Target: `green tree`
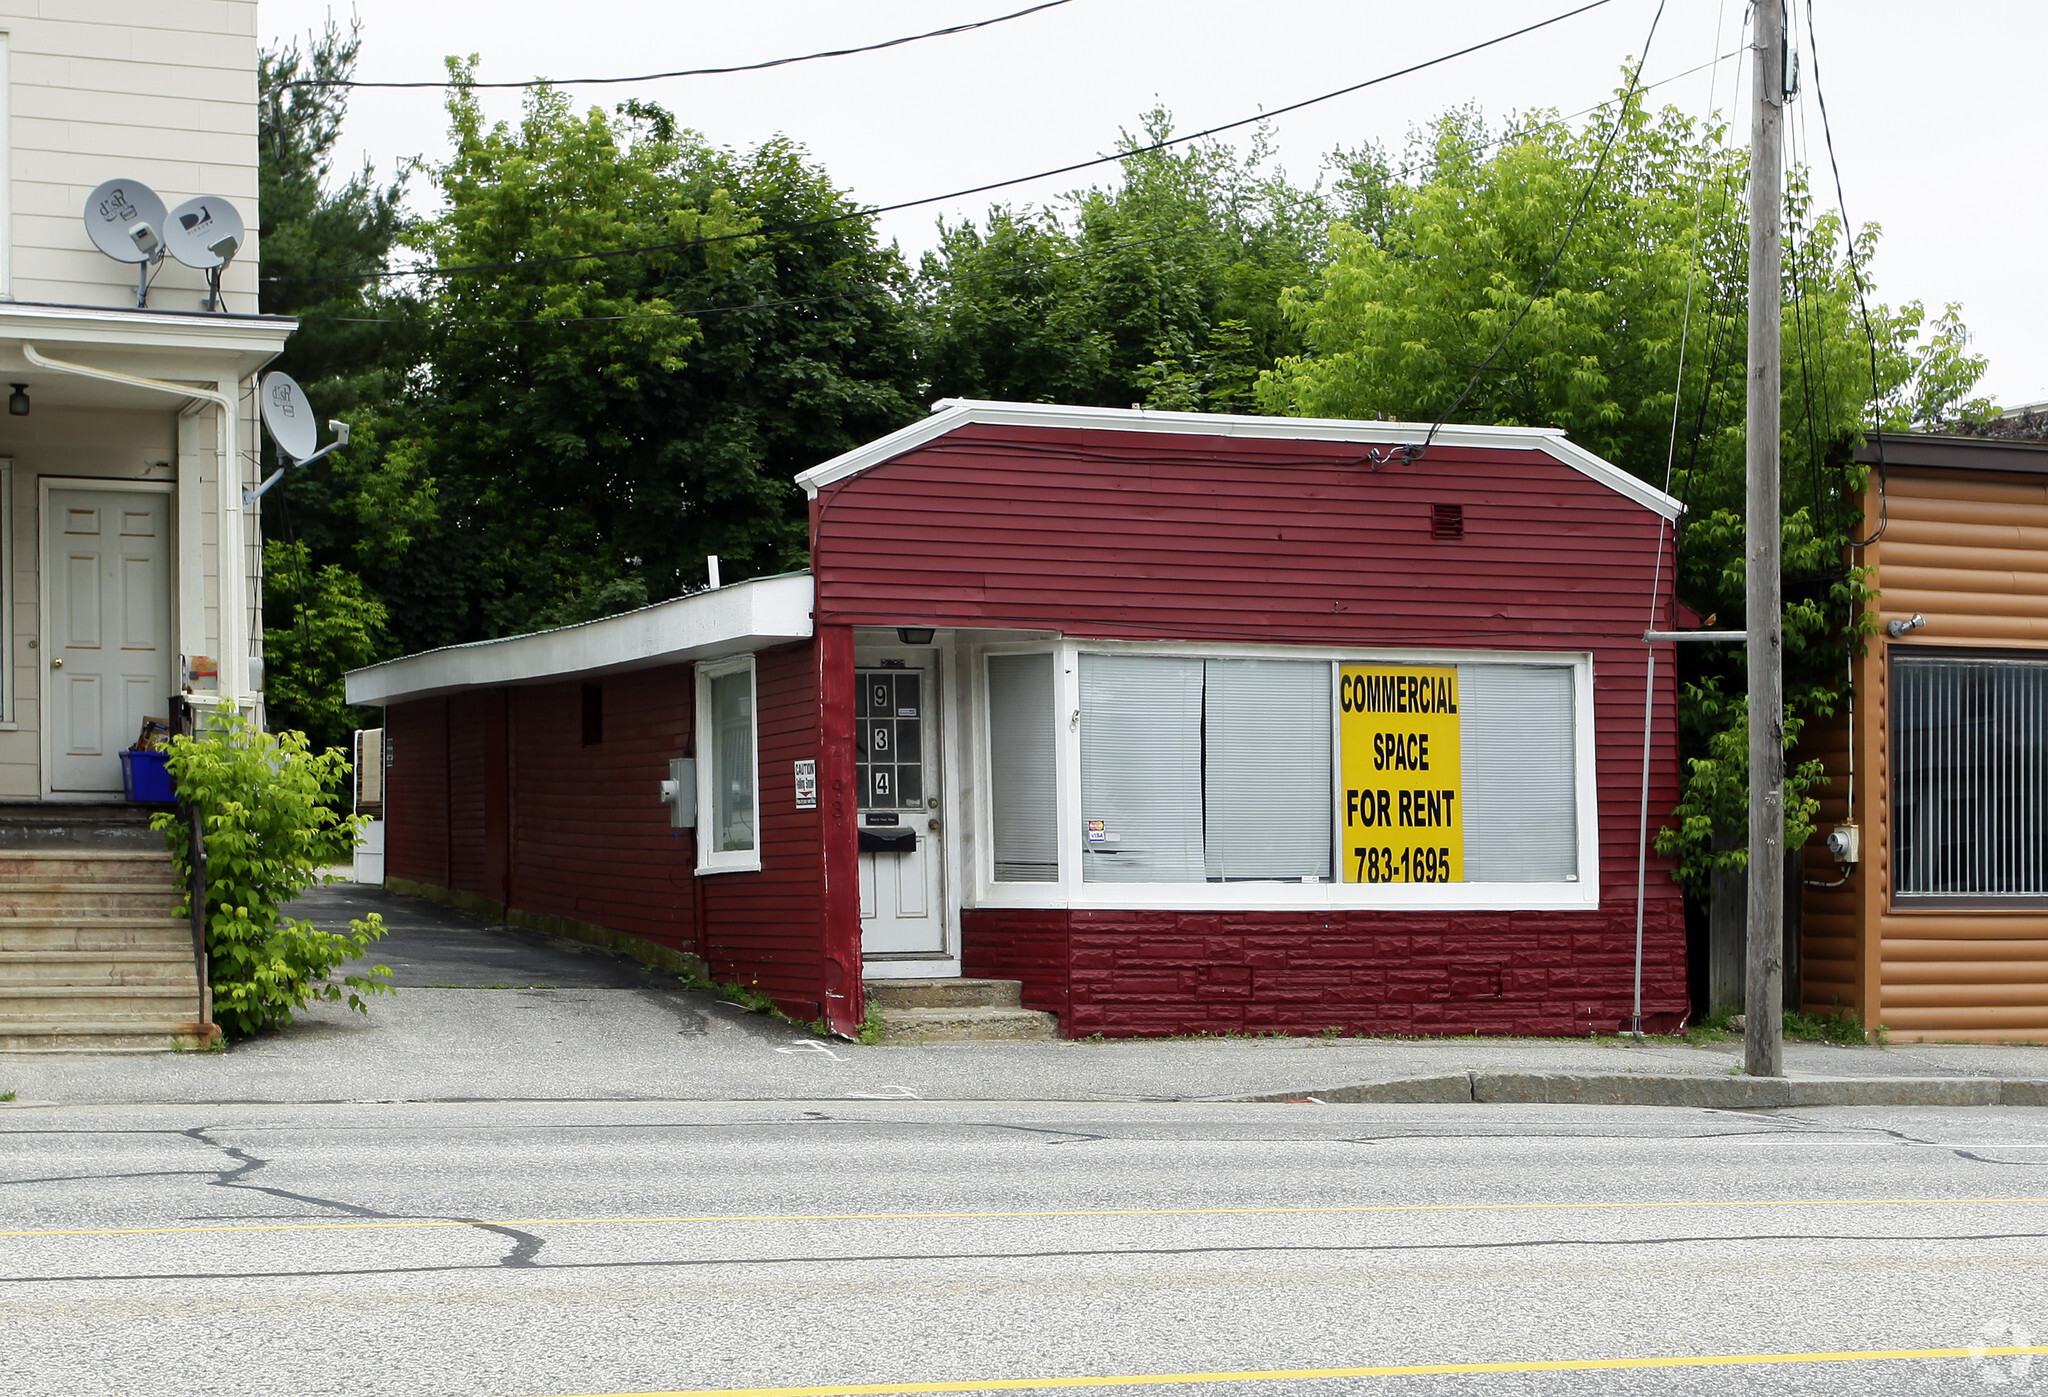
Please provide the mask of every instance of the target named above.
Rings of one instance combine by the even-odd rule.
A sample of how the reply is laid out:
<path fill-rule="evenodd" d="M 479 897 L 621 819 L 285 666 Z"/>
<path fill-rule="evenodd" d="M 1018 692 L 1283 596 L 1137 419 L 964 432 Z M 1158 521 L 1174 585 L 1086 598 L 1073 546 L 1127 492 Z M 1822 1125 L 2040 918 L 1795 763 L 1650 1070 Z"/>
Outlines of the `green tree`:
<path fill-rule="evenodd" d="M 1047 209 L 992 208 L 984 223 L 942 227 L 939 248 L 922 260 L 913 314 L 919 322 L 921 369 L 932 394 L 1123 407 L 1135 402 L 1175 410 L 1250 411 L 1256 374 L 1300 346 L 1297 329 L 1281 312 L 1279 292 L 1314 276 L 1329 213 L 1319 192 L 1297 188 L 1275 169 L 1262 131 L 1244 154 L 1214 141 L 1134 155 L 1122 161 L 1119 187 L 1074 192 Z M 1170 136 L 1170 114 L 1154 109 L 1138 133 L 1123 133 L 1121 147 L 1134 151 Z"/>
<path fill-rule="evenodd" d="M 369 713 L 346 706 L 343 679 L 348 671 L 375 661 L 382 650 L 389 615 L 384 603 L 369 593 L 359 577 L 334 562 L 315 568 L 307 544 L 267 540 L 264 545 L 264 574 L 269 590 L 292 598 L 292 608 L 265 628 L 264 643 L 267 670 L 266 706 L 272 727 L 297 729 L 305 734 L 316 750 L 347 745 L 352 730 L 375 721 Z"/>
<path fill-rule="evenodd" d="M 714 147 L 653 105 L 578 113 L 559 91 L 535 89 L 518 124 L 488 125 L 467 89 L 449 95 L 454 155 L 431 172 L 445 203 L 405 235 L 411 252 L 444 272 L 425 280 L 423 358 L 401 412 L 376 427 L 374 450 L 399 474 L 432 479 L 437 516 L 370 576 L 392 610 L 391 630 L 404 650 L 504 634 L 610 613 L 701 587 L 706 553 L 719 553 L 730 578 L 801 565 L 806 525 L 797 471 L 914 418 L 907 339 L 894 303 L 905 273 L 842 193 L 791 143 L 776 140 L 744 155 Z"/>
<path fill-rule="evenodd" d="M 1422 132 L 1398 171 L 1375 149 L 1349 155 L 1336 195 L 1360 222 L 1337 224 L 1320 278 L 1284 294 L 1281 304 L 1305 346 L 1261 378 L 1257 395 L 1267 410 L 1316 416 L 1563 426 L 1577 442 L 1686 500 L 1677 595 L 1734 626 L 1743 617 L 1742 528 L 1746 315 L 1745 155 L 1725 142 L 1725 130 L 1668 109 L 1653 115 L 1631 99 L 1610 150 L 1605 122 L 1576 132 L 1541 112 L 1490 133 L 1472 111 L 1451 112 Z M 1867 341 L 1854 280 L 1875 249 L 1874 227 L 1851 241 L 1835 216 L 1818 213 L 1797 170 L 1788 193 L 1783 425 L 1787 738 L 1841 701 L 1846 647 L 1860 644 L 1862 577 L 1846 563 L 1853 499 L 1863 479 L 1851 456 L 1873 414 L 1920 423 L 1961 411 L 1984 362 L 1970 355 L 1954 308 L 1930 326 L 1920 305 L 1873 309 Z M 1681 707 L 1688 776 L 1676 822 L 1659 840 L 1695 886 L 1711 866 L 1741 863 L 1745 851 L 1717 849 L 1746 825 L 1743 659 L 1734 647 L 1684 647 Z M 1792 773 L 1787 839 L 1795 848 L 1810 832 L 1817 762 Z"/>

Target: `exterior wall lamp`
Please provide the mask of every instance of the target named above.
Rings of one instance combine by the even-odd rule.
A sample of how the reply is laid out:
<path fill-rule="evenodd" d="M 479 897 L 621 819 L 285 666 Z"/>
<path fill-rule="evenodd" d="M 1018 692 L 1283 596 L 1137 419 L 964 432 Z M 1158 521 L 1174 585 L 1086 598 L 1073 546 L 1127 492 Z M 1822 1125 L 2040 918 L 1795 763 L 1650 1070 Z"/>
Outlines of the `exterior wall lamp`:
<path fill-rule="evenodd" d="M 1916 613 L 1909 619 L 1892 619 L 1886 623 L 1886 630 L 1891 638 L 1897 639 L 1909 631 L 1927 625 L 1923 614 Z"/>
<path fill-rule="evenodd" d="M 897 627 L 898 641 L 907 646 L 920 646 L 930 644 L 934 636 L 934 628 L 906 627 Z"/>
<path fill-rule="evenodd" d="M 14 416 L 28 416 L 31 410 L 31 401 L 27 391 L 28 384 L 22 383 L 14 383 L 10 385 L 13 390 L 8 399 L 8 413 Z"/>

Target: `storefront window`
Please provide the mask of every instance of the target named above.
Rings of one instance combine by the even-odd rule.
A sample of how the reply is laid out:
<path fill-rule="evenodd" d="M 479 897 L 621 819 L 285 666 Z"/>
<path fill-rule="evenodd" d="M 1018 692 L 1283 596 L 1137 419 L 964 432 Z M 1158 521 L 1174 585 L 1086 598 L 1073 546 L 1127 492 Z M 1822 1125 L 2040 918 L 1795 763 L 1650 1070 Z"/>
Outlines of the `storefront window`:
<path fill-rule="evenodd" d="M 987 660 L 993 873 L 997 882 L 1056 882 L 1059 875 L 1056 824 L 1056 757 L 1053 721 L 1054 689 L 1052 654 L 992 655 Z"/>
<path fill-rule="evenodd" d="M 1367 906 L 1393 901 L 1448 905 L 1490 896 L 1445 885 L 1497 885 L 1508 906 L 1584 905 L 1581 830 L 1590 819 L 1591 781 L 1580 750 L 1587 666 L 1569 657 L 1435 664 L 1175 653 L 1162 646 L 1086 651 L 1077 646 L 1050 654 L 989 656 L 986 666 L 992 883 L 1062 881 L 1060 840 L 1070 840 L 1069 895 L 1086 903 L 1088 885 L 1151 885 L 1159 897 L 1189 898 L 1194 888 L 1244 884 L 1235 897 Z M 1058 794 L 1060 762 L 1070 762 L 1071 796 Z M 1071 698 L 1055 698 L 1061 672 Z"/>
<path fill-rule="evenodd" d="M 2048 660 L 1981 657 L 1906 656 L 1894 653 L 1891 704 L 1894 722 L 1895 890 L 1902 898 L 1955 899 L 2048 898 Z"/>

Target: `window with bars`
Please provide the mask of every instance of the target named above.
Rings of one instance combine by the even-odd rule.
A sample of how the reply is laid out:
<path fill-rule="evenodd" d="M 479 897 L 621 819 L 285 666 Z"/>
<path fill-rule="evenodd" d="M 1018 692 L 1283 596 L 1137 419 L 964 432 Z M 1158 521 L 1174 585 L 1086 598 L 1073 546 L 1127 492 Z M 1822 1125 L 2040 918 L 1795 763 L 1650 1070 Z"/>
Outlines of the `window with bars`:
<path fill-rule="evenodd" d="M 2048 899 L 2048 658 L 1893 654 L 1891 690 L 1895 894 L 1906 899 Z"/>

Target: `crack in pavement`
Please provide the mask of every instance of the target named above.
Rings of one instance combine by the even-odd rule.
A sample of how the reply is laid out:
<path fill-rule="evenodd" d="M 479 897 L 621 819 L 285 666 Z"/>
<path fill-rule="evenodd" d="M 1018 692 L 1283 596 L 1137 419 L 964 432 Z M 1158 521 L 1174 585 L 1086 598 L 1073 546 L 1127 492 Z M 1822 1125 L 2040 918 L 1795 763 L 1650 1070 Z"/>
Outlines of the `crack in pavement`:
<path fill-rule="evenodd" d="M 1565 1238 L 1376 1244 L 1224 1245 L 1140 1248 L 1088 1248 L 998 1252 L 764 1256 L 585 1261 L 532 1264 L 528 1269 L 545 1272 L 621 1269 L 700 1269 L 778 1265 L 818 1266 L 928 1262 L 986 1262 L 1259 1254 L 1386 1254 L 1533 1250 L 1567 1247 L 1610 1248 L 1725 1244 L 1734 1242 L 1951 1243 L 2048 1240 L 2048 1232 L 1972 1234 L 1837 1234 L 1815 1233 L 1718 1234 L 1620 1238 Z M 31 1276 L 0 1275 L 0 1284 L 114 1281 L 161 1281 L 243 1279 L 317 1279 L 352 1276 L 439 1274 L 503 1269 L 503 1262 L 487 1266 L 469 1263 L 411 1266 L 217 1272 L 141 1272 Z"/>
<path fill-rule="evenodd" d="M 509 1239 L 514 1245 L 495 1265 L 499 1267 L 524 1268 L 533 1267 L 545 1240 L 523 1230 L 466 1217 L 435 1214 L 392 1213 L 335 1199 L 328 1199 L 261 1184 L 243 1182 L 244 1177 L 268 1166 L 271 1161 L 210 1138 L 206 1131 L 222 1127 L 194 1127 L 179 1133 L 236 1161 L 236 1168 L 214 1171 L 215 1177 L 207 1182 L 209 1186 L 259 1192 L 277 1198 L 371 1220 L 394 1221 L 427 1219 L 456 1222 Z"/>

